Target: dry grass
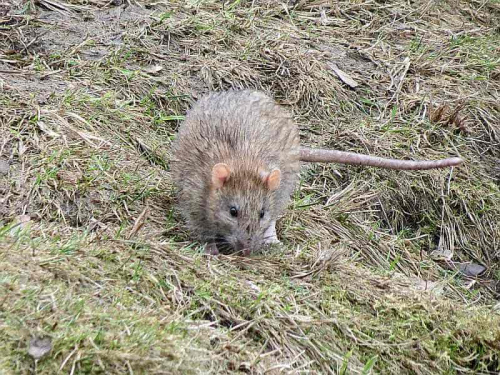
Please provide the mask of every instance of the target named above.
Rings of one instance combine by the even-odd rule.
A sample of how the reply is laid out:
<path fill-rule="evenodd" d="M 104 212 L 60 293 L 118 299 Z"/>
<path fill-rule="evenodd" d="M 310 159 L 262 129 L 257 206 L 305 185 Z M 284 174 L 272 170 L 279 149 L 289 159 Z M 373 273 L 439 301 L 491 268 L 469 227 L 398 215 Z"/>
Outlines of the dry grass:
<path fill-rule="evenodd" d="M 51 0 L 0 2 L 0 373 L 6 373 L 211 373 L 495 373 L 500 371 L 500 105 L 500 4 L 497 0 L 473 1 L 359 2 L 287 1 L 183 1 L 165 2 Z M 332 165 L 305 165 L 301 183 L 287 214 L 277 225 L 283 245 L 248 258 L 232 256 L 206 258 L 188 236 L 173 206 L 174 197 L 168 169 L 170 144 L 180 120 L 192 101 L 210 90 L 249 87 L 265 90 L 293 111 L 305 144 L 404 158 L 437 158 L 459 154 L 467 163 L 458 169 L 421 172 L 400 172 Z M 26 350 L 31 336 L 51 336 L 53 350 L 35 363 Z M 469 277 L 459 270 L 468 262 L 486 266 L 480 277 Z M 359 85 L 353 90 L 334 73 L 335 64 Z"/>

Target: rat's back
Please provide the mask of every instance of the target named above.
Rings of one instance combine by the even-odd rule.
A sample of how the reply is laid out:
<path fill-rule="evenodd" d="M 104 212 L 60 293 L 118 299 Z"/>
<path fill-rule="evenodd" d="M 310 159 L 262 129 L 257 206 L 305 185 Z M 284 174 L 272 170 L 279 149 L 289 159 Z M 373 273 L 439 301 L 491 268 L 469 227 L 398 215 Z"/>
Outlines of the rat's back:
<path fill-rule="evenodd" d="M 211 94 L 200 99 L 187 114 L 186 118 L 179 131 L 177 149 L 180 158 L 187 161 L 195 162 L 215 161 L 219 163 L 221 159 L 234 158 L 260 159 L 274 164 L 272 159 L 298 150 L 299 140 L 296 127 L 289 114 L 280 107 L 270 98 L 261 92 L 249 90 L 229 91 Z"/>

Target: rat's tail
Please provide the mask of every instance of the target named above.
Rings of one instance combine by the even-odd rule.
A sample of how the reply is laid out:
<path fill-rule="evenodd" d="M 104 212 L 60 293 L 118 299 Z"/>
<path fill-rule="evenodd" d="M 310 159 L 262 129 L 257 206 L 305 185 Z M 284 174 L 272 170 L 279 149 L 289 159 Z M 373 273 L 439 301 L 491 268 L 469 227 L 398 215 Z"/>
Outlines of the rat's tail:
<path fill-rule="evenodd" d="M 404 170 L 423 170 L 439 168 L 443 168 L 460 165 L 463 161 L 461 158 L 450 158 L 438 160 L 413 161 L 407 160 L 389 159 L 350 152 L 334 150 L 319 149 L 301 148 L 300 153 L 300 160 L 306 162 L 335 163 L 354 165 L 358 165 L 378 167 L 387 169 Z"/>

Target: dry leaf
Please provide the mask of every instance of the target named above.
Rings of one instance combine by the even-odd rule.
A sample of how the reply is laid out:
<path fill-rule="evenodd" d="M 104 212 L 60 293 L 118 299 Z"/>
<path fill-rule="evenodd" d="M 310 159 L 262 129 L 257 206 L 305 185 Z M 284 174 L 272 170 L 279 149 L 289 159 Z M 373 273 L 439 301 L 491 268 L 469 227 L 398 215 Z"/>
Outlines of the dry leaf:
<path fill-rule="evenodd" d="M 261 291 L 259 287 L 254 283 L 250 281 L 247 281 L 247 283 L 250 287 L 252 289 L 258 293 L 262 292 Z"/>
<path fill-rule="evenodd" d="M 69 184 L 76 184 L 80 181 L 83 176 L 81 172 L 79 171 L 68 171 L 62 170 L 57 173 L 57 176 L 60 180 L 65 182 Z"/>
<path fill-rule="evenodd" d="M 332 69 L 342 81 L 352 88 L 354 88 L 358 86 L 359 84 L 355 81 L 346 73 L 339 69 L 337 65 L 335 64 L 331 64 L 330 66 Z"/>
<path fill-rule="evenodd" d="M 28 354 L 36 360 L 38 360 L 49 353 L 52 348 L 52 339 L 46 335 L 42 337 L 35 337 L 30 340 L 28 351 Z"/>
<path fill-rule="evenodd" d="M 448 111 L 449 113 L 449 109 L 447 105 L 440 105 L 436 110 L 432 111 L 429 112 L 429 115 L 431 122 L 436 123 L 442 122 L 445 115 Z"/>
<path fill-rule="evenodd" d="M 430 253 L 431 258 L 435 260 L 440 260 L 449 261 L 452 259 L 453 255 L 453 251 L 449 250 L 437 249 Z"/>
<path fill-rule="evenodd" d="M 59 136 L 61 135 L 52 130 L 42 121 L 38 121 L 37 124 L 40 130 L 44 133 L 50 137 L 55 138 L 61 137 Z"/>
<path fill-rule="evenodd" d="M 18 140 L 18 153 L 19 157 L 23 156 L 27 149 L 27 148 L 24 144 L 22 140 L 20 140 L 22 139 Z"/>
<path fill-rule="evenodd" d="M 427 291 L 432 293 L 435 295 L 440 295 L 444 292 L 444 288 L 442 284 L 437 282 L 426 280 L 418 279 L 415 284 L 415 289 L 418 290 L 423 291 Z"/>
<path fill-rule="evenodd" d="M 326 14 L 326 10 L 322 9 L 320 13 L 320 18 L 319 22 L 322 26 L 326 26 L 330 23 Z"/>
<path fill-rule="evenodd" d="M 461 132 L 465 133 L 469 133 L 470 131 L 467 124 L 468 121 L 465 115 L 461 114 L 465 107 L 465 103 L 460 103 L 452 110 L 448 105 L 444 104 L 440 105 L 434 110 L 430 109 L 429 116 L 431 122 L 435 123 L 439 123 L 444 125 L 451 126 L 458 128 Z"/>
<path fill-rule="evenodd" d="M 90 223 L 87 230 L 92 231 L 99 229 L 106 229 L 107 227 L 105 224 L 92 217 L 90 220 Z"/>
<path fill-rule="evenodd" d="M 9 173 L 10 165 L 8 161 L 6 160 L 0 159 L 0 175 L 6 175 Z"/>
<path fill-rule="evenodd" d="M 486 271 L 486 267 L 482 265 L 473 263 L 461 263 L 463 264 L 458 264 L 458 270 L 463 274 L 470 277 L 474 277 L 479 276 Z"/>
<path fill-rule="evenodd" d="M 31 220 L 29 215 L 20 215 L 15 218 L 13 225 L 14 224 L 10 231 L 10 235 L 14 236 L 20 232 L 22 230 L 26 228 Z"/>
<path fill-rule="evenodd" d="M 464 283 L 464 287 L 465 289 L 469 290 L 478 282 L 475 280 L 468 280 L 468 281 Z"/>
<path fill-rule="evenodd" d="M 144 69 L 145 72 L 151 74 L 155 74 L 163 70 L 163 67 L 160 65 L 151 65 L 153 66 L 149 66 Z"/>
<path fill-rule="evenodd" d="M 129 239 L 137 233 L 145 223 L 148 212 L 148 206 L 146 206 L 139 216 L 135 221 L 134 225 L 130 234 L 128 238 Z"/>

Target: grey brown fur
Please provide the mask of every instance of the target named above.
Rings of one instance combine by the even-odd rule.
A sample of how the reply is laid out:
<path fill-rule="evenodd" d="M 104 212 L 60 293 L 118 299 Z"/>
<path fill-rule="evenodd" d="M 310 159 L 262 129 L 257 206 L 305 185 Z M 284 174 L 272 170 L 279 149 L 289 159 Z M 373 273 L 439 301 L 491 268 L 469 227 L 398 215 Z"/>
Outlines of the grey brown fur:
<path fill-rule="evenodd" d="M 184 216 L 191 231 L 200 240 L 209 244 L 226 242 L 235 250 L 254 249 L 260 248 L 265 240 L 265 234 L 285 208 L 298 179 L 300 146 L 298 130 L 289 114 L 266 95 L 256 91 L 233 91 L 212 94 L 199 100 L 187 114 L 186 118 L 179 131 L 178 137 L 174 145 L 174 161 L 172 165 L 173 176 L 179 191 L 178 196 L 180 211 Z M 232 169 L 231 176 L 221 189 L 215 189 L 211 182 L 211 173 L 213 166 L 218 163 L 225 163 Z M 260 172 L 271 172 L 275 167 L 281 171 L 281 183 L 277 191 L 269 191 L 260 177 Z M 236 218 L 230 217 L 229 210 L 232 205 L 239 207 L 240 215 Z M 263 207 L 265 212 L 264 218 L 260 220 L 259 213 Z"/>
<path fill-rule="evenodd" d="M 179 207 L 192 233 L 201 241 L 207 243 L 208 252 L 215 254 L 221 249 L 237 250 L 246 254 L 260 247 L 265 243 L 277 241 L 274 227 L 276 220 L 284 211 L 298 179 L 300 161 L 321 162 L 335 162 L 376 166 L 397 169 L 424 169 L 444 167 L 461 164 L 461 160 L 457 158 L 434 161 L 415 162 L 380 158 L 332 150 L 313 150 L 300 147 L 298 130 L 289 113 L 264 94 L 258 91 L 244 90 L 213 93 L 199 100 L 188 113 L 181 127 L 173 149 L 172 171 L 178 191 Z M 277 170 L 281 177 L 278 188 L 270 189 L 272 170 Z M 237 217 L 231 216 L 231 207 L 237 209 Z M 224 177 L 229 169 L 229 178 Z M 260 217 L 262 209 L 265 216 Z"/>

